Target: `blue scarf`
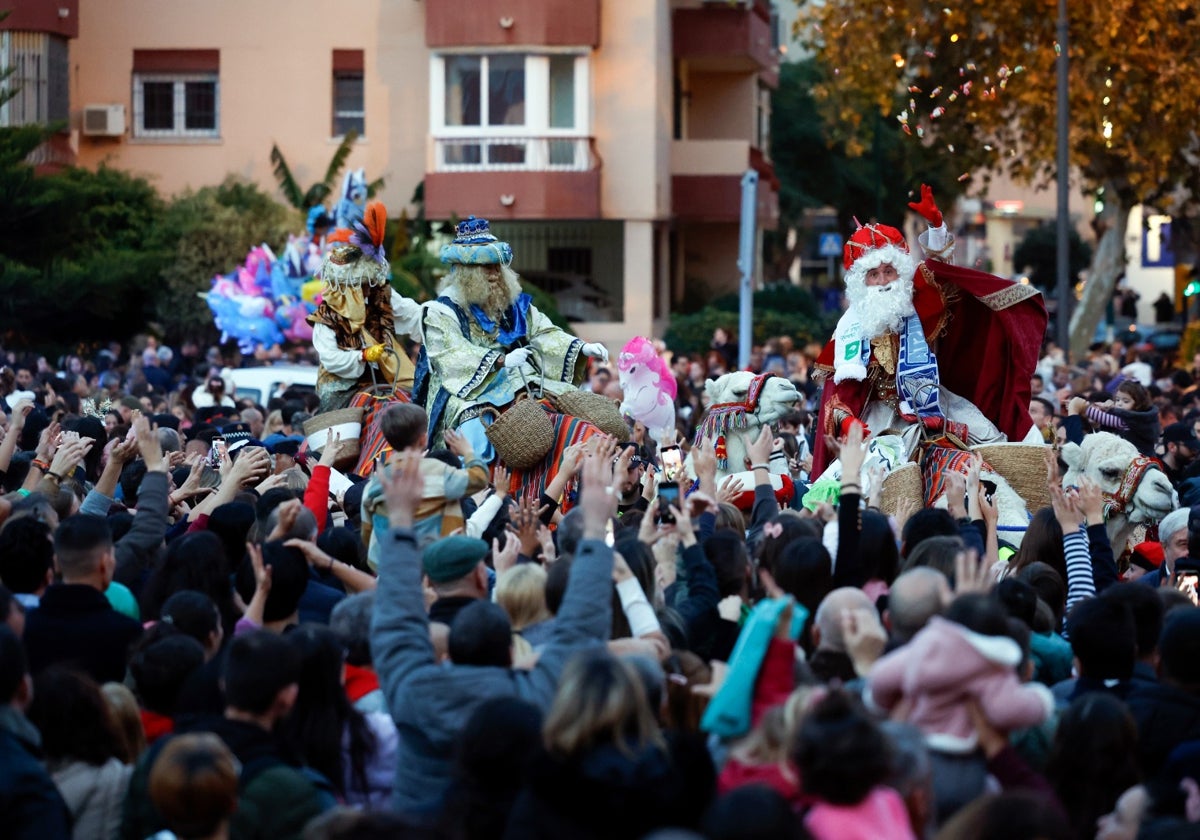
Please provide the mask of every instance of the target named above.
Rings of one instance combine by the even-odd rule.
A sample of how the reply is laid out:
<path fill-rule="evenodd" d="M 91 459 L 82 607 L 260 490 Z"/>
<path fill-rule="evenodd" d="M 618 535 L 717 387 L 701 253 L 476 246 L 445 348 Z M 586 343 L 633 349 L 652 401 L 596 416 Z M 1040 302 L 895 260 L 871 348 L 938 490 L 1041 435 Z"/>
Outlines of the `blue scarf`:
<path fill-rule="evenodd" d="M 897 389 L 901 398 L 900 413 L 920 418 L 943 417 L 939 402 L 939 376 L 936 356 L 930 349 L 919 317 L 914 314 L 906 318 L 900 335 L 899 356 L 897 368 Z"/>
<path fill-rule="evenodd" d="M 477 304 L 472 304 L 470 308 L 471 314 L 478 326 L 489 335 L 496 333 L 498 342 L 505 347 L 510 347 L 527 337 L 527 311 L 532 299 L 528 293 L 521 293 L 515 302 L 505 311 L 497 325 Z"/>

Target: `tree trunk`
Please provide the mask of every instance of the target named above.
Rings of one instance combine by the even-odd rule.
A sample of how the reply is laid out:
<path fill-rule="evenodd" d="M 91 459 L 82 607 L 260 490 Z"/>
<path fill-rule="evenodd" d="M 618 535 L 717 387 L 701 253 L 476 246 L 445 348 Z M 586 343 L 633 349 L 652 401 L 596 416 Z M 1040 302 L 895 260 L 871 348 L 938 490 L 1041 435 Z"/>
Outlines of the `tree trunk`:
<path fill-rule="evenodd" d="M 1076 362 L 1086 357 L 1087 348 L 1092 342 L 1097 327 L 1113 294 L 1116 281 L 1122 276 L 1125 268 L 1125 235 L 1131 208 L 1117 198 L 1116 190 L 1105 190 L 1111 200 L 1107 202 L 1098 220 L 1101 233 L 1097 243 L 1082 296 L 1070 318 L 1069 326 L 1071 359 Z"/>

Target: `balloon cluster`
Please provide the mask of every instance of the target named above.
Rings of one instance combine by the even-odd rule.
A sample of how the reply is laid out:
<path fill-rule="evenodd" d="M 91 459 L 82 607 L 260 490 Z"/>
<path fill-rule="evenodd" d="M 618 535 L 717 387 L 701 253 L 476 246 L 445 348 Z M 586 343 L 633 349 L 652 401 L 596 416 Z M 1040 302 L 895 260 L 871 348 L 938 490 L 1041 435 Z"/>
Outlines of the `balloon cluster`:
<path fill-rule="evenodd" d="M 306 320 L 320 302 L 322 282 L 311 275 L 320 264 L 320 248 L 308 237 L 290 236 L 283 258 L 278 258 L 266 244 L 251 249 L 243 264 L 232 273 L 213 277 L 211 290 L 201 295 L 209 305 L 222 341 L 235 340 L 243 353 L 248 353 L 260 346 L 267 347 L 288 341 L 299 343 L 312 342 L 312 327 Z"/>

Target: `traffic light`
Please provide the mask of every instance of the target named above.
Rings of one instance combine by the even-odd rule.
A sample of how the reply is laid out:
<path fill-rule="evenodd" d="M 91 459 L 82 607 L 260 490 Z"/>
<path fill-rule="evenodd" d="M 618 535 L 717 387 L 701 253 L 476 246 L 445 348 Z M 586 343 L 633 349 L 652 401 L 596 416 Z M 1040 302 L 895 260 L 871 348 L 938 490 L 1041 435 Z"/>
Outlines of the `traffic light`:
<path fill-rule="evenodd" d="M 1200 292 L 1200 280 L 1193 280 L 1185 286 L 1183 293 L 1185 297 L 1190 297 L 1194 296 Z"/>

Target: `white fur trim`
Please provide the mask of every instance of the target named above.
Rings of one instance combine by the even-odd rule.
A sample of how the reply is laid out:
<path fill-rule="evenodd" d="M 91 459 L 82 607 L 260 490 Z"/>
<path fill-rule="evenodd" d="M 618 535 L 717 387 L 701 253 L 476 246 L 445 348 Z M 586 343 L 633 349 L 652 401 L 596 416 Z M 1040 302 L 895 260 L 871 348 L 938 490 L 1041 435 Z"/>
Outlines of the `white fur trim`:
<path fill-rule="evenodd" d="M 955 626 L 970 645 L 981 655 L 990 661 L 1009 667 L 1014 668 L 1020 663 L 1022 654 L 1020 648 L 1014 640 L 1006 637 L 988 636 L 977 633 L 959 625 Z"/>
<path fill-rule="evenodd" d="M 848 291 L 852 296 L 856 290 L 851 286 L 865 286 L 865 279 L 868 271 L 886 263 L 892 265 L 901 279 L 911 279 L 915 274 L 917 262 L 911 253 L 893 245 L 886 245 L 869 251 L 858 257 L 847 271 L 845 277 Z"/>
<path fill-rule="evenodd" d="M 854 363 L 844 363 L 840 365 L 835 365 L 834 382 L 838 384 L 845 380 L 850 379 L 857 381 L 863 380 L 867 374 L 867 370 L 863 365 Z"/>
<path fill-rule="evenodd" d="M 965 738 L 943 733 L 930 733 L 925 736 L 926 745 L 931 749 L 939 752 L 957 754 L 965 754 L 973 752 L 978 744 L 978 736 L 974 733 Z"/>

